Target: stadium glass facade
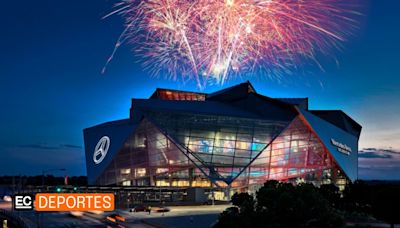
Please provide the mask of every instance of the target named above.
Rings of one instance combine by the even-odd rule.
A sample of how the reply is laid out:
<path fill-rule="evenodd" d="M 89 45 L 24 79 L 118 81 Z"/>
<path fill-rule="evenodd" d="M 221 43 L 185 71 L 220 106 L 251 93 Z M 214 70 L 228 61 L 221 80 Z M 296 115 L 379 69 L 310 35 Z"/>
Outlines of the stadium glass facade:
<path fill-rule="evenodd" d="M 308 99 L 274 99 L 257 94 L 251 84 L 247 82 L 212 94 L 205 94 L 159 89 L 148 99 L 132 99 L 131 118 L 103 124 L 84 130 L 88 178 L 90 184 L 105 186 L 111 185 L 126 186 L 151 186 L 185 188 L 192 187 L 208 188 L 212 187 L 254 190 L 268 180 L 286 181 L 295 183 L 308 182 L 316 184 L 333 183 L 340 186 L 357 178 L 357 145 L 361 127 L 349 117 L 341 111 L 308 111 Z M 106 135 L 109 139 L 106 150 L 99 147 L 99 139 Z M 104 157 L 101 163 L 96 165 L 94 153 L 100 150 L 99 155 Z M 338 143 L 332 144 L 332 140 L 341 142 L 338 148 Z"/>

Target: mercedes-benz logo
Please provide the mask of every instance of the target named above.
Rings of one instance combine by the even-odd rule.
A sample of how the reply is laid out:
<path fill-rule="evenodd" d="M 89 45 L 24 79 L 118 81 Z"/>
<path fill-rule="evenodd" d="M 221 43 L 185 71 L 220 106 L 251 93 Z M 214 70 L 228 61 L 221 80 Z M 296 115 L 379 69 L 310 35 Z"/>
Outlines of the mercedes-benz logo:
<path fill-rule="evenodd" d="M 107 136 L 103 136 L 98 142 L 95 148 L 93 156 L 93 160 L 95 164 L 98 164 L 102 162 L 106 155 L 110 146 L 110 138 Z"/>

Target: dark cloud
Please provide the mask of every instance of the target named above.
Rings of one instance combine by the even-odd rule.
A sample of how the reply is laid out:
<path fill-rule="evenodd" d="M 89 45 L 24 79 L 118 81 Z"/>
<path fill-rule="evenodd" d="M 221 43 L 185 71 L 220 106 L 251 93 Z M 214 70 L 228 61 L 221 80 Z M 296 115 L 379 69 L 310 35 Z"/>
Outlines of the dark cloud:
<path fill-rule="evenodd" d="M 383 149 L 382 151 L 386 153 L 399 154 L 400 154 L 400 151 L 398 151 L 390 149 Z"/>
<path fill-rule="evenodd" d="M 390 180 L 400 180 L 400 152 L 392 149 L 367 148 L 359 151 L 359 179 Z"/>
<path fill-rule="evenodd" d="M 365 148 L 363 149 L 359 152 L 366 151 L 375 151 L 379 149 L 373 148 Z"/>
<path fill-rule="evenodd" d="M 55 146 L 51 146 L 42 144 L 29 144 L 25 145 L 21 145 L 17 147 L 22 148 L 27 148 L 36 149 L 51 150 L 57 149 L 59 148 Z"/>
<path fill-rule="evenodd" d="M 44 170 L 65 168 L 67 172 L 54 172 L 55 175 L 62 175 L 66 174 L 71 176 L 78 175 L 85 175 L 86 171 L 84 151 L 81 146 L 71 145 L 67 144 L 63 145 L 35 144 L 28 144 L 19 146 L 0 148 L 0 175 L 38 175 Z"/>
<path fill-rule="evenodd" d="M 385 154 L 376 152 L 364 152 L 360 151 L 359 154 L 359 158 L 384 158 L 388 159 L 393 158 L 393 156 L 389 154 Z"/>
<path fill-rule="evenodd" d="M 83 147 L 78 145 L 64 144 L 60 146 L 63 146 L 61 147 L 68 148 L 73 148 L 82 149 Z"/>
<path fill-rule="evenodd" d="M 50 145 L 47 144 L 29 144 L 25 145 L 21 145 L 17 147 L 22 148 L 27 148 L 36 149 L 51 150 L 55 150 L 67 148 L 82 149 L 82 146 L 69 144 Z"/>

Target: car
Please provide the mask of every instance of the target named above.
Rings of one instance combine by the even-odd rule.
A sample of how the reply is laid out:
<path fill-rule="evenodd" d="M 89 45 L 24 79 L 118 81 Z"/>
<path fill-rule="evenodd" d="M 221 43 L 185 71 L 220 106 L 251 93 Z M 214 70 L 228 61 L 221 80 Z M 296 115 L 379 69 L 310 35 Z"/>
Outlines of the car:
<path fill-rule="evenodd" d="M 3 197 L 3 200 L 6 202 L 11 202 L 12 200 L 12 198 L 10 196 L 6 195 Z"/>
<path fill-rule="evenodd" d="M 143 205 L 138 205 L 130 209 L 130 212 L 148 212 L 148 207 L 147 207 Z"/>
<path fill-rule="evenodd" d="M 116 214 L 111 214 L 107 216 L 106 216 L 105 220 L 106 218 L 107 222 L 112 223 L 117 223 L 117 224 L 121 222 L 125 222 L 126 219 L 122 216 L 119 214 L 118 214 L 114 213 Z"/>
<path fill-rule="evenodd" d="M 91 211 L 86 211 L 91 214 L 100 215 L 104 213 L 104 211 L 94 210 L 89 210 Z"/>
<path fill-rule="evenodd" d="M 70 215 L 74 217 L 82 217 L 83 216 L 83 212 L 81 211 L 70 211 Z"/>
<path fill-rule="evenodd" d="M 157 207 L 153 209 L 154 211 L 160 213 L 168 212 L 171 210 L 169 208 L 165 207 L 161 206 L 163 207 Z"/>

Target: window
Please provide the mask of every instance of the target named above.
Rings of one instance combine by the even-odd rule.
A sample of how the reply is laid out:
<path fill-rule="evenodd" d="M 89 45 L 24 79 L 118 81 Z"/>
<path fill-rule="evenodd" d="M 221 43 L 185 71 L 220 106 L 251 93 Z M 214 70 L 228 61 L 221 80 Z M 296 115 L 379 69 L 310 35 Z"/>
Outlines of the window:
<path fill-rule="evenodd" d="M 170 186 L 170 185 L 169 181 L 161 180 L 157 180 L 156 182 L 156 186 Z"/>
<path fill-rule="evenodd" d="M 146 175 L 146 168 L 139 168 L 135 169 L 135 176 L 136 178 L 141 177 L 147 176 Z"/>
<path fill-rule="evenodd" d="M 135 142 L 134 147 L 137 148 L 145 148 L 146 146 L 146 138 L 144 134 L 135 134 Z"/>
<path fill-rule="evenodd" d="M 157 168 L 156 171 L 157 174 L 161 173 L 165 173 L 169 171 L 169 169 L 167 168 Z"/>
<path fill-rule="evenodd" d="M 129 169 L 121 169 L 120 171 L 121 175 L 129 175 L 131 173 L 131 169 L 127 168 Z"/>
<path fill-rule="evenodd" d="M 172 181 L 172 186 L 177 187 L 185 187 L 189 186 L 189 181 L 184 180 L 181 180 L 177 181 Z"/>

